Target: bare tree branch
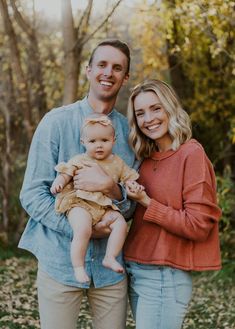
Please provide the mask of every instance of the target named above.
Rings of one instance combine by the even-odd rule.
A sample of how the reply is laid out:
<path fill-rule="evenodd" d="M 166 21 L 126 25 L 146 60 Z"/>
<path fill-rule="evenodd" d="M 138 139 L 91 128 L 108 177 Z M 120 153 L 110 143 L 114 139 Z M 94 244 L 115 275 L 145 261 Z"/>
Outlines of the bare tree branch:
<path fill-rule="evenodd" d="M 26 34 L 30 42 L 28 47 L 29 49 L 28 54 L 29 58 L 28 63 L 29 71 L 29 75 L 28 79 L 30 84 L 35 86 L 35 91 L 31 98 L 32 104 L 34 101 L 35 107 L 37 109 L 36 116 L 36 120 L 34 121 L 39 121 L 44 114 L 47 110 L 47 104 L 46 100 L 45 87 L 43 81 L 42 66 L 36 31 L 26 19 L 22 15 L 18 9 L 16 5 L 16 0 L 10 0 L 10 3 L 13 9 L 14 15 L 16 21 L 20 27 Z M 34 23 L 35 21 L 35 15 L 34 17 Z"/>
<path fill-rule="evenodd" d="M 82 40 L 77 40 L 74 46 L 74 48 L 78 46 L 78 43 L 80 47 L 87 43 L 105 24 L 109 19 L 112 15 L 116 9 L 120 4 L 122 1 L 123 0 L 118 0 L 116 4 L 113 7 L 110 12 L 97 28 L 90 34 L 85 38 Z"/>
<path fill-rule="evenodd" d="M 79 22 L 78 26 L 77 30 L 78 28 L 78 32 L 81 26 L 82 28 L 83 24 L 83 22 L 86 18 L 86 22 L 85 25 L 88 24 L 89 19 L 87 18 L 90 17 L 91 11 L 93 4 L 93 0 L 89 0 L 89 1 L 85 10 L 84 11 L 82 16 Z"/>
<path fill-rule="evenodd" d="M 10 0 L 10 3 L 13 9 L 14 13 L 15 20 L 16 20 L 18 24 L 27 35 L 32 38 L 34 33 L 33 34 L 33 30 L 30 24 L 29 25 L 25 18 L 23 18 L 22 14 L 21 14 L 16 5 L 15 0 Z"/>

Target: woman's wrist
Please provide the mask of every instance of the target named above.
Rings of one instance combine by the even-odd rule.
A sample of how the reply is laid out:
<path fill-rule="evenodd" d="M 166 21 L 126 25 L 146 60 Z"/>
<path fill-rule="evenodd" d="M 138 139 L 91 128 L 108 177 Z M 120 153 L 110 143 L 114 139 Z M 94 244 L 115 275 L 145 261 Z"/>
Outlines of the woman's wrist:
<path fill-rule="evenodd" d="M 146 208 L 150 205 L 151 199 L 145 192 L 145 195 L 142 199 L 138 201 L 140 204 Z"/>

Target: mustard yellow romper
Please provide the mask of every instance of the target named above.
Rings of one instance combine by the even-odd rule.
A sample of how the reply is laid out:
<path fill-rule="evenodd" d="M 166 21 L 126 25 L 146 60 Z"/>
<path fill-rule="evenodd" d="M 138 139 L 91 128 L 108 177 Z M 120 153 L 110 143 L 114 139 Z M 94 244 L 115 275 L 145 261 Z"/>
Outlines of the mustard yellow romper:
<path fill-rule="evenodd" d="M 73 184 L 73 180 L 71 180 L 56 197 L 55 208 L 56 212 L 68 214 L 69 210 L 74 207 L 81 207 L 87 210 L 93 217 L 92 224 L 94 225 L 101 220 L 107 209 L 120 210 L 112 202 L 112 200 L 101 192 L 90 192 L 82 190 L 75 190 Z M 91 159 L 86 153 L 77 155 L 70 159 L 67 163 L 63 162 L 58 164 L 55 168 L 56 171 L 67 174 L 73 177 L 76 170 L 84 167 L 84 163 L 98 163 L 107 174 L 117 183 L 124 183 L 128 180 L 134 180 L 138 179 L 139 175 L 135 170 L 130 168 L 119 156 L 115 155 L 110 159 L 100 160 Z"/>

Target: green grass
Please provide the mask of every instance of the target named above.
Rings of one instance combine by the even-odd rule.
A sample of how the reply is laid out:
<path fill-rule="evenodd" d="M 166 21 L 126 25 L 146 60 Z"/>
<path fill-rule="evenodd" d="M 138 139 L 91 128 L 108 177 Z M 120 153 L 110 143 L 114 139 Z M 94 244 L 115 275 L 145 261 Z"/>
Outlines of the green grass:
<path fill-rule="evenodd" d="M 31 257 L 13 257 L 7 258 L 5 254 L 0 257 L 0 284 L 1 288 L 0 301 L 0 328 L 5 329 L 40 329 L 39 322 L 36 288 L 35 284 L 36 270 L 36 261 Z M 194 286 L 193 298 L 190 304 L 189 311 L 185 320 L 183 329 L 235 329 L 235 285 L 234 264 L 228 263 L 221 272 L 216 272 L 197 274 L 193 276 Z M 78 324 L 78 328 L 83 329 L 88 329 L 92 328 L 88 305 L 84 296 Z M 133 320 L 129 311 L 126 329 L 130 329 L 135 328 Z"/>

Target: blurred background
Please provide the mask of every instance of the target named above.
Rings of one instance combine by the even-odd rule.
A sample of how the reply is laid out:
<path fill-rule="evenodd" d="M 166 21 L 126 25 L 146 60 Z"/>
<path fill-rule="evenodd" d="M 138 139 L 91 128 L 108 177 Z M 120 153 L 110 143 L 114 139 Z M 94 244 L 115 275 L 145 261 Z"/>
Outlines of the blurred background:
<path fill-rule="evenodd" d="M 223 211 L 220 227 L 222 254 L 226 277 L 235 275 L 235 258 L 234 254 L 235 230 L 235 98 L 235 2 L 231 0 L 157 0 L 153 1 L 127 0 L 82 0 L 0 0 L 0 254 L 2 259 L 7 259 L 16 253 L 15 247 L 27 221 L 27 216 L 21 207 L 18 199 L 25 169 L 28 151 L 33 133 L 42 116 L 53 108 L 73 102 L 85 95 L 88 89 L 85 69 L 91 51 L 97 43 L 105 38 L 120 38 L 130 46 L 132 58 L 130 79 L 118 98 L 117 108 L 125 115 L 129 91 L 135 84 L 149 77 L 163 79 L 173 86 L 182 100 L 183 106 L 192 118 L 194 137 L 201 142 L 213 164 L 217 175 L 218 199 Z M 231 325 L 220 328 L 232 329 Z M 202 329 L 218 328 L 206 326 Z"/>

